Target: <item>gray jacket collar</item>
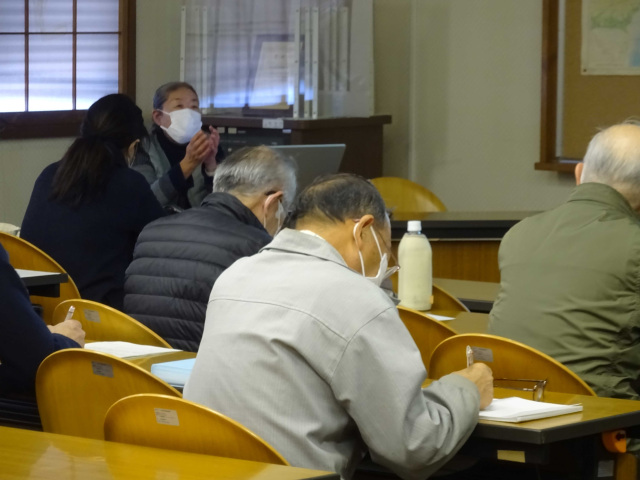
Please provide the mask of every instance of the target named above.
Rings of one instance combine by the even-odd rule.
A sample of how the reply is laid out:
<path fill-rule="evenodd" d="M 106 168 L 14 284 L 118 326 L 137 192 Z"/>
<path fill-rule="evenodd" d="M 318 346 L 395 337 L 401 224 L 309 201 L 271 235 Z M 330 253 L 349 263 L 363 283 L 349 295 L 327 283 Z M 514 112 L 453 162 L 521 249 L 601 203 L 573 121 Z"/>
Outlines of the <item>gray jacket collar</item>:
<path fill-rule="evenodd" d="M 328 242 L 324 239 L 295 230 L 291 229 L 284 229 L 277 234 L 273 241 L 261 249 L 261 251 L 276 250 L 316 257 L 323 260 L 330 261 L 353 271 L 348 267 L 340 253 Z"/>

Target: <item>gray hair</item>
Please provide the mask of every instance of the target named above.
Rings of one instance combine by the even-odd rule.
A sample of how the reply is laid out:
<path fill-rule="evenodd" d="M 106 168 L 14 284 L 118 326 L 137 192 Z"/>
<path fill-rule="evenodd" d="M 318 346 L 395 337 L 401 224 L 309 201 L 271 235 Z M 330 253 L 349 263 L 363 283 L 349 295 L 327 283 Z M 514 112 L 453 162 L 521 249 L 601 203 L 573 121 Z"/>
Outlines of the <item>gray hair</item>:
<path fill-rule="evenodd" d="M 374 185 L 368 180 L 358 175 L 347 173 L 340 173 L 323 177 L 317 178 L 297 196 L 285 226 L 289 228 L 295 228 L 298 221 L 304 219 L 324 219 L 333 222 L 343 222 L 349 219 L 359 218 L 366 214 L 371 214 L 379 226 L 384 226 L 388 218 L 384 201 Z"/>
<path fill-rule="evenodd" d="M 162 110 L 164 104 L 167 100 L 170 94 L 175 91 L 184 88 L 191 90 L 195 94 L 197 98 L 199 96 L 193 86 L 186 82 L 170 82 L 162 85 L 158 87 L 154 94 L 153 101 L 153 108 L 157 110 Z"/>
<path fill-rule="evenodd" d="M 612 126 L 596 134 L 590 142 L 584 158 L 584 165 L 580 183 L 592 182 L 606 184 L 615 189 L 624 196 L 636 211 L 640 206 L 640 124 L 636 121 L 628 121 Z"/>
<path fill-rule="evenodd" d="M 296 190 L 296 163 L 290 158 L 266 146 L 259 146 L 255 147 L 245 147 L 233 153 L 217 167 L 213 182 L 213 192 L 225 192 L 245 196 L 261 195 L 268 192 L 283 191 L 283 206 L 287 209 L 292 203 Z"/>

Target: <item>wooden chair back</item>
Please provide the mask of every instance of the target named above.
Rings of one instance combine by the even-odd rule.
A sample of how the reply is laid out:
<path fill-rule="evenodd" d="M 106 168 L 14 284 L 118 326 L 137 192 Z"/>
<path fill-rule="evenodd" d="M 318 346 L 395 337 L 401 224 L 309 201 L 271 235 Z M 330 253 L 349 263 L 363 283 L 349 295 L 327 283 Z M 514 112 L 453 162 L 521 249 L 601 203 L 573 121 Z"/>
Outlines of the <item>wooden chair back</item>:
<path fill-rule="evenodd" d="M 179 392 L 157 377 L 130 362 L 105 354 L 82 349 L 68 349 L 58 351 L 50 355 L 41 363 L 36 376 L 36 397 L 44 431 L 49 432 L 90 438 L 103 439 L 103 428 L 105 414 L 112 404 L 124 397 L 140 393 L 158 393 L 178 397 L 182 397 Z"/>
<path fill-rule="evenodd" d="M 17 269 L 21 269 L 41 271 L 61 273 L 66 273 L 64 269 L 51 257 L 39 248 L 27 241 L 19 237 L 2 232 L 0 232 L 0 243 L 8 253 L 10 264 Z M 46 324 L 51 324 L 54 310 L 58 303 L 63 300 L 80 298 L 80 294 L 77 287 L 69 275 L 68 282 L 60 284 L 60 296 L 56 298 L 39 296 L 33 295 L 30 297 L 33 304 L 40 304 L 43 308 L 43 318 Z"/>
<path fill-rule="evenodd" d="M 421 185 L 406 179 L 397 177 L 378 177 L 370 180 L 379 192 L 384 200 L 387 207 L 395 213 L 441 212 L 448 210 L 439 198 L 432 192 Z"/>
<path fill-rule="evenodd" d="M 72 318 L 80 322 L 86 334 L 86 338 L 90 341 L 123 341 L 145 345 L 171 348 L 169 344 L 161 337 L 150 329 L 133 318 L 111 307 L 94 301 L 80 299 L 64 300 L 58 304 L 53 313 L 52 324 L 60 323 L 65 319 L 71 306 L 76 307 Z"/>
<path fill-rule="evenodd" d="M 145 446 L 276 464 L 288 465 L 287 461 L 271 446 L 244 426 L 224 415 L 211 409 L 177 397 L 154 394 L 138 394 L 121 399 L 111 406 L 106 415 L 104 425 L 105 440 Z"/>
<path fill-rule="evenodd" d="M 405 326 L 411 335 L 421 354 L 422 360 L 426 368 L 428 368 L 431 356 L 437 345 L 447 338 L 454 336 L 457 333 L 445 323 L 431 318 L 425 314 L 429 312 L 422 312 L 400 306 L 398 306 L 398 313 Z"/>
<path fill-rule="evenodd" d="M 461 334 L 446 339 L 436 347 L 431 356 L 428 370 L 429 378 L 437 379 L 449 373 L 466 368 L 466 346 L 479 349 L 474 361 L 487 363 L 492 369 L 494 378 L 547 380 L 545 390 L 549 391 L 585 395 L 595 395 L 594 391 L 579 377 L 565 366 L 551 357 L 527 345 L 505 338 L 487 334 Z"/>
<path fill-rule="evenodd" d="M 432 310 L 459 312 L 469 312 L 469 309 L 457 298 L 446 290 L 434 284 L 432 289 L 433 293 L 433 301 Z"/>

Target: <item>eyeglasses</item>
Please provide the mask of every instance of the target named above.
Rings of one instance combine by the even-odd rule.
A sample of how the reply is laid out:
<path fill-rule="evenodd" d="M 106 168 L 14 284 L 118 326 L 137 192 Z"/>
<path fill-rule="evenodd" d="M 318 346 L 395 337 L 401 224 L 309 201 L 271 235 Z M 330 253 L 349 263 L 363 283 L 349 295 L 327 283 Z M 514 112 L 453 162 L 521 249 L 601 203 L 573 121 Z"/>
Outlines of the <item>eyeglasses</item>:
<path fill-rule="evenodd" d="M 532 400 L 537 401 L 542 401 L 544 396 L 544 390 L 548 380 L 520 379 L 494 378 L 494 387 L 504 388 L 529 392 L 531 392 Z"/>

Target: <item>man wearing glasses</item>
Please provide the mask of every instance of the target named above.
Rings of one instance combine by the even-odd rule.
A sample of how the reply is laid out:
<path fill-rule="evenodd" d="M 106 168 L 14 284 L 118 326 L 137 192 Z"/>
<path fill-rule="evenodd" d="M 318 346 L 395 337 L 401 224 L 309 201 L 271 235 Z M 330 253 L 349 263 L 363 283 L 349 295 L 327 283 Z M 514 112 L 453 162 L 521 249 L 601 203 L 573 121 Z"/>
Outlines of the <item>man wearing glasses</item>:
<path fill-rule="evenodd" d="M 340 174 L 320 179 L 302 191 L 295 201 L 285 229 L 257 255 L 239 260 L 219 277 L 211 293 L 204 333 L 194 368 L 184 391 L 185 398 L 208 406 L 240 422 L 268 442 L 294 466 L 336 471 L 348 479 L 368 449 L 373 459 L 405 478 L 426 477 L 453 456 L 475 427 L 479 410 L 490 403 L 492 396 L 492 378 L 489 367 L 480 363 L 421 388 L 427 375 L 417 347 L 401 321 L 392 300 L 378 287 L 387 274 L 391 228 L 382 198 L 370 182 L 356 175 Z"/>

